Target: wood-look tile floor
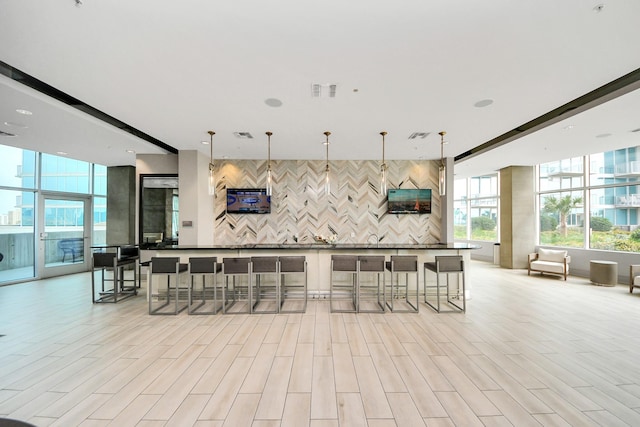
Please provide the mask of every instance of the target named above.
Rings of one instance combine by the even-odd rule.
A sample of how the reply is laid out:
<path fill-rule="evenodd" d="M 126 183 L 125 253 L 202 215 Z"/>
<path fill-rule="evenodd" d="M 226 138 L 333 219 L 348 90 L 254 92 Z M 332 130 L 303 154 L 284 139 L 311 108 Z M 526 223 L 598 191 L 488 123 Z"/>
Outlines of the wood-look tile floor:
<path fill-rule="evenodd" d="M 328 301 L 310 301 L 306 314 L 283 314 L 191 316 L 184 312 L 176 316 L 149 316 L 144 295 L 115 304 L 91 304 L 89 272 L 0 288 L 0 401 L 0 417 L 24 420 L 39 426 L 421 426 L 640 426 L 640 294 L 629 294 L 626 285 L 609 288 L 592 286 L 587 279 L 571 277 L 567 282 L 553 277 L 527 276 L 526 271 L 500 269 L 488 263 L 472 262 L 468 278 L 472 294 L 467 313 L 436 314 L 422 302 L 419 314 L 330 314 Z"/>

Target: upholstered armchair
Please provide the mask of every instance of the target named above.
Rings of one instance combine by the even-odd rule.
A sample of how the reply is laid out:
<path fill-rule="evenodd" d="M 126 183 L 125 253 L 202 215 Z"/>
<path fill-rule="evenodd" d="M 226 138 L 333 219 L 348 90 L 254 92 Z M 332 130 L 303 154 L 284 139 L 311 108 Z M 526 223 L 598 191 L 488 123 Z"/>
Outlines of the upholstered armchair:
<path fill-rule="evenodd" d="M 630 293 L 632 293 L 634 287 L 640 287 L 640 265 L 631 265 L 630 268 Z"/>
<path fill-rule="evenodd" d="M 566 250 L 558 250 L 539 248 L 537 253 L 531 253 L 528 257 L 528 275 L 530 275 L 532 271 L 536 272 L 560 275 L 564 277 L 566 281 L 569 270 L 569 264 L 571 259 Z"/>

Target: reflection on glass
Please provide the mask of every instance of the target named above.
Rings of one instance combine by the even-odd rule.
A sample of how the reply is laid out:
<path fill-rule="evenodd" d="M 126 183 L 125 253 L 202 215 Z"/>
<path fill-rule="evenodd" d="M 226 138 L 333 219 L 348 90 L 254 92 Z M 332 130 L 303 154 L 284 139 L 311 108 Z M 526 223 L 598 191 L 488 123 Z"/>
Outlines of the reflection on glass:
<path fill-rule="evenodd" d="M 174 175 L 142 175 L 141 180 L 141 191 L 140 228 L 139 245 L 143 248 L 172 245 L 178 244 L 179 214 L 178 178 Z"/>

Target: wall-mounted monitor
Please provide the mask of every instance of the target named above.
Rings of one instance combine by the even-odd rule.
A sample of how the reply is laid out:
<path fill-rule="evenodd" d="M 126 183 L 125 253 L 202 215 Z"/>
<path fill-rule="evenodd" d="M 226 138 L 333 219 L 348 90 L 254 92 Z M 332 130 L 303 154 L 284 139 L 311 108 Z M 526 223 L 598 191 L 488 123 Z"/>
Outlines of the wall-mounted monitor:
<path fill-rule="evenodd" d="M 407 213 L 424 214 L 431 214 L 431 189 L 390 189 L 388 192 L 388 213 L 407 214 Z"/>
<path fill-rule="evenodd" d="M 230 214 L 240 213 L 247 214 L 268 214 L 271 210 L 270 196 L 267 195 L 266 189 L 262 188 L 227 188 L 227 207 L 226 212 Z"/>

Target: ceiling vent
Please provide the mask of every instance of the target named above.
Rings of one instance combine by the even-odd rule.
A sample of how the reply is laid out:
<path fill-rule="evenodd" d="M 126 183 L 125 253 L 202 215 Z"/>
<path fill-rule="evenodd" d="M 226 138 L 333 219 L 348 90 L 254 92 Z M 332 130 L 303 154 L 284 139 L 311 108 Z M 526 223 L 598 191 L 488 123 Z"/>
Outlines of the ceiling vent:
<path fill-rule="evenodd" d="M 16 135 L 11 133 L 5 132 L 0 130 L 0 136 L 9 137 L 15 137 Z"/>
<path fill-rule="evenodd" d="M 235 132 L 233 133 L 237 138 L 242 139 L 253 139 L 253 136 L 248 132 Z"/>
<path fill-rule="evenodd" d="M 431 133 L 429 132 L 414 132 L 407 138 L 411 140 L 416 139 L 424 139 Z"/>
<path fill-rule="evenodd" d="M 312 97 L 317 98 L 334 98 L 336 94 L 337 84 L 311 84 L 312 93 Z"/>

